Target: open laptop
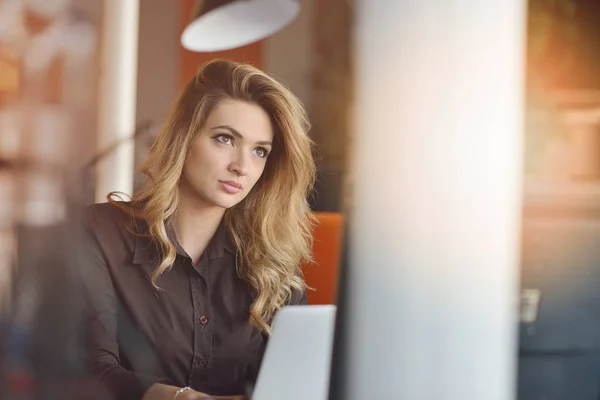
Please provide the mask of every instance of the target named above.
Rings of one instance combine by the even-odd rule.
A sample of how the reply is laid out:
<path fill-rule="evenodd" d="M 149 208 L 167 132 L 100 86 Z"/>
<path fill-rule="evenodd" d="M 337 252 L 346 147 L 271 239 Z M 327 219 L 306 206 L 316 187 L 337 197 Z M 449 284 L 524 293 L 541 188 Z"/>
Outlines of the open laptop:
<path fill-rule="evenodd" d="M 271 335 L 267 345 L 255 387 L 252 394 L 252 400 L 326 400 L 329 392 L 329 384 L 336 306 L 330 305 L 309 305 L 307 306 L 288 306 L 281 309 L 277 314 L 273 322 Z"/>

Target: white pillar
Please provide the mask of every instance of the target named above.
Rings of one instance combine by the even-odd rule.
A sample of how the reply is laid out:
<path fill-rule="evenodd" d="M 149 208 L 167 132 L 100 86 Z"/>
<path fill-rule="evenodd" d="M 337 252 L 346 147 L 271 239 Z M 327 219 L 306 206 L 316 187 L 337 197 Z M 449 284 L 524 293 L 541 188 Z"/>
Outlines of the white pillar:
<path fill-rule="evenodd" d="M 139 0 L 104 0 L 102 55 L 100 92 L 98 146 L 100 152 L 114 143 L 133 134 L 135 129 L 136 90 L 137 76 Z M 97 166 L 96 201 L 104 201 L 109 191 L 120 191 L 132 195 L 133 185 L 134 157 L 134 141 L 127 141 Z"/>
<path fill-rule="evenodd" d="M 348 297 L 340 306 L 349 318 L 343 332 L 348 335 L 344 399 L 388 399 L 505 400 L 514 399 L 516 378 L 519 241 L 522 161 L 523 63 L 526 6 L 523 0 L 467 0 L 421 1 L 357 0 L 356 69 L 357 84 L 353 179 Z"/>

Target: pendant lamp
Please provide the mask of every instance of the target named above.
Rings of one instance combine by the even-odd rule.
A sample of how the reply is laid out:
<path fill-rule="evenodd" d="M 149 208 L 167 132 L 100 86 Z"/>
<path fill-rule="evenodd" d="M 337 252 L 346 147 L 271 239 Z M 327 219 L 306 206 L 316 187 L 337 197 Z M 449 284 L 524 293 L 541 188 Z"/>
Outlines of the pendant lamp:
<path fill-rule="evenodd" d="M 300 7 L 299 0 L 200 0 L 194 11 L 192 22 L 186 27 L 181 36 L 181 45 L 190 51 L 203 52 L 224 51 L 249 44 L 267 37 L 275 33 L 290 23 L 298 14 Z"/>

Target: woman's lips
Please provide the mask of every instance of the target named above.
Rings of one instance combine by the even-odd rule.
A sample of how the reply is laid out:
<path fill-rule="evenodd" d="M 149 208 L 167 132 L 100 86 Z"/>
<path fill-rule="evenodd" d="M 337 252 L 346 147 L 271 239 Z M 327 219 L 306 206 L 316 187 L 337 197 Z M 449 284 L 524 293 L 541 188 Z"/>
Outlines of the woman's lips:
<path fill-rule="evenodd" d="M 230 181 L 219 181 L 224 191 L 225 191 L 230 194 L 235 194 L 239 193 L 242 189 L 242 185 L 236 182 Z"/>

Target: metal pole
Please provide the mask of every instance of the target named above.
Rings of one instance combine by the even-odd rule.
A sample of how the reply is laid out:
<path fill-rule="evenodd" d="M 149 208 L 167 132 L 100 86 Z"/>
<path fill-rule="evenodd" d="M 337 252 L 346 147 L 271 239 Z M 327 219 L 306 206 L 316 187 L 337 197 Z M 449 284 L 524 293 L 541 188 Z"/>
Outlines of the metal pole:
<path fill-rule="evenodd" d="M 104 11 L 102 61 L 100 95 L 98 146 L 100 151 L 110 146 L 115 142 L 132 135 L 135 130 L 138 44 L 139 7 L 139 0 L 104 0 Z M 96 202 L 104 202 L 109 191 L 119 191 L 132 195 L 133 187 L 134 165 L 134 142 L 126 142 L 97 166 Z"/>

